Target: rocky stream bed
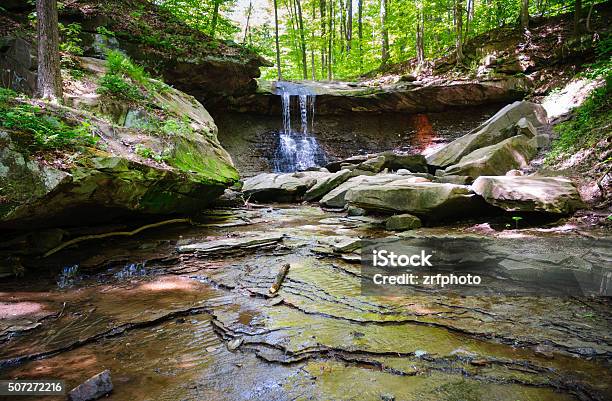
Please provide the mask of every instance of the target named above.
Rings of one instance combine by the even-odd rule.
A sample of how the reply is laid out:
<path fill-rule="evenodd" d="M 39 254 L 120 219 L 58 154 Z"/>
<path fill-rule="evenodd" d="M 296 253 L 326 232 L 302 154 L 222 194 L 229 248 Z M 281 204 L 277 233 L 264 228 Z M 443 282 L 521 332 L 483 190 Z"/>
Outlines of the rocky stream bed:
<path fill-rule="evenodd" d="M 141 236 L 83 244 L 78 248 L 65 250 L 37 263 L 55 267 L 37 278 L 1 283 L 0 374 L 3 378 L 63 378 L 70 389 L 105 368 L 111 371 L 114 387 L 110 400 L 212 399 L 219 400 L 357 399 L 436 400 L 610 400 L 612 377 L 609 362 L 612 352 L 610 303 L 604 298 L 469 296 L 420 291 L 401 297 L 362 297 L 356 239 L 388 237 L 377 217 L 350 217 L 316 207 L 275 205 L 255 208 L 210 211 L 200 225 L 175 225 L 146 232 Z M 528 229 L 504 231 L 520 244 L 551 241 L 570 245 L 563 251 L 573 255 L 584 234 L 577 230 Z M 444 228 L 421 228 L 412 235 L 445 237 L 446 241 L 471 236 L 502 244 L 500 233 L 476 234 L 465 224 Z M 283 263 L 292 265 L 277 296 L 271 297 L 267 291 Z M 609 255 L 605 235 L 584 259 Z M 550 245 L 546 253 L 551 255 L 560 253 Z"/>

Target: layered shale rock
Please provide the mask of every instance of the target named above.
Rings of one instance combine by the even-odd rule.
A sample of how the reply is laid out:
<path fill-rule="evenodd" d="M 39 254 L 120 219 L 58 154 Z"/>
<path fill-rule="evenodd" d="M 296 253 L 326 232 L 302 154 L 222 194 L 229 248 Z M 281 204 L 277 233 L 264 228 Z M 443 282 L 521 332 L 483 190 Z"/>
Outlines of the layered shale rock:
<path fill-rule="evenodd" d="M 481 176 L 472 184 L 472 189 L 489 203 L 508 211 L 533 212 L 543 212 L 561 214 L 568 214 L 584 206 L 579 193 L 571 180 L 561 177 L 515 176 Z"/>

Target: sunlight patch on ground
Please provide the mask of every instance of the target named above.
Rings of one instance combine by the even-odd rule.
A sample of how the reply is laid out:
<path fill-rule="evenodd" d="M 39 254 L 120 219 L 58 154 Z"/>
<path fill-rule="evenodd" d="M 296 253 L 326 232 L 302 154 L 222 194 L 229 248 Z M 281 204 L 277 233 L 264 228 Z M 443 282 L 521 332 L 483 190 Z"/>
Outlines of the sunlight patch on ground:
<path fill-rule="evenodd" d="M 563 88 L 559 91 L 554 91 L 545 97 L 542 103 L 543 107 L 546 109 L 549 119 L 553 119 L 558 117 L 581 105 L 592 91 L 602 85 L 603 81 L 584 78 L 574 78 Z"/>

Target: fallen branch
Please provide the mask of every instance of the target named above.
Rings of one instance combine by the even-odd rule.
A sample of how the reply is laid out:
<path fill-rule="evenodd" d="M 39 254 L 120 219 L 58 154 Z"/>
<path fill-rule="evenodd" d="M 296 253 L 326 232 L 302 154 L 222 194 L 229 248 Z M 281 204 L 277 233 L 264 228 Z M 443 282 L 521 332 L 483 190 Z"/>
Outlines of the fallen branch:
<path fill-rule="evenodd" d="M 180 218 L 176 219 L 172 219 L 146 225 L 140 227 L 132 231 L 123 231 L 104 233 L 103 234 L 89 235 L 78 237 L 63 243 L 45 253 L 42 257 L 47 257 L 69 246 L 85 241 L 95 239 L 100 239 L 115 236 L 133 236 L 145 230 L 170 224 L 183 223 L 191 223 L 191 220 L 187 218 Z"/>
<path fill-rule="evenodd" d="M 290 266 L 291 265 L 287 263 L 282 266 L 275 279 L 275 281 L 270 288 L 269 291 L 270 294 L 276 294 L 280 288 L 289 270 Z"/>

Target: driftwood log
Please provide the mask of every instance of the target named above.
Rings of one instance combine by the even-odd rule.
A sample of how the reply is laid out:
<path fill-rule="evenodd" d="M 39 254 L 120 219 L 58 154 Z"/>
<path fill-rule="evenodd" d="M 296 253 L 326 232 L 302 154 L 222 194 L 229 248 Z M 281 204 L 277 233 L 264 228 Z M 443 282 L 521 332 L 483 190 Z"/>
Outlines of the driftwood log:
<path fill-rule="evenodd" d="M 270 288 L 269 289 L 269 293 L 272 294 L 276 294 L 280 288 L 289 270 L 290 266 L 291 265 L 287 263 L 282 266 L 277 275 L 274 282 Z"/>

